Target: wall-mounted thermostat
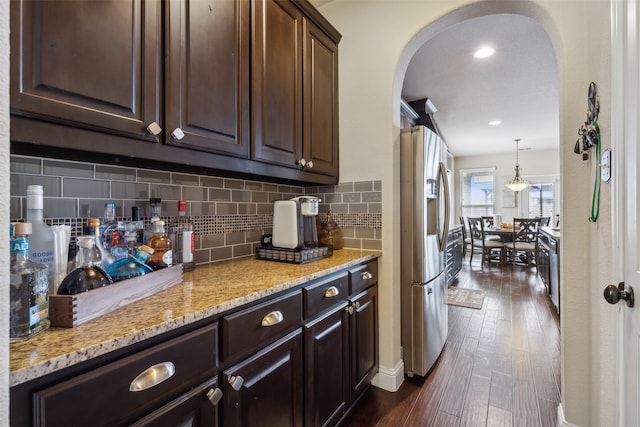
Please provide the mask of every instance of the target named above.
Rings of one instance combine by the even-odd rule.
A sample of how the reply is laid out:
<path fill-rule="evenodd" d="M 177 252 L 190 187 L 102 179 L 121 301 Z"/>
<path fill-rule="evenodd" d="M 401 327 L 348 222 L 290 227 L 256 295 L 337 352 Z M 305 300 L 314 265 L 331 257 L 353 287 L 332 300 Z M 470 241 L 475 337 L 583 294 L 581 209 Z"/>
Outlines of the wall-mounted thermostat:
<path fill-rule="evenodd" d="M 602 182 L 609 182 L 611 178 L 611 149 L 606 149 L 603 153 L 601 157 L 601 178 Z"/>

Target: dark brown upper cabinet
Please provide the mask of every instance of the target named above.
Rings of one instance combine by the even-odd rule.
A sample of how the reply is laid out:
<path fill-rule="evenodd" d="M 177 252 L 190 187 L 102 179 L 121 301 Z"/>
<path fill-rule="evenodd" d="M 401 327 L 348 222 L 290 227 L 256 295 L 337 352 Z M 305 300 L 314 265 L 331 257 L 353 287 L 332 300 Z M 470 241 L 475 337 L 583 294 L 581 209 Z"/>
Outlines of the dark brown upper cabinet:
<path fill-rule="evenodd" d="M 161 10 L 159 1 L 128 0 L 110 0 L 91 2 L 82 0 L 50 1 L 12 0 L 11 5 L 11 77 L 10 88 L 12 113 L 60 123 L 123 134 L 155 142 L 158 138 L 147 131 L 147 127 L 156 128 L 151 124 L 161 122 Z"/>
<path fill-rule="evenodd" d="M 249 157 L 250 130 L 249 86 L 249 0 L 215 1 L 172 0 L 166 3 L 167 12 L 165 19 L 167 31 L 166 48 L 166 100 L 165 104 L 166 120 L 165 132 L 167 143 L 208 151 L 215 151 L 242 157 Z"/>
<path fill-rule="evenodd" d="M 12 5 L 13 21 L 21 26 L 14 34 L 12 57 L 11 105 L 14 113 L 108 132 L 119 133 L 154 142 L 162 142 L 243 157 L 249 156 L 249 73 L 248 56 L 249 0 L 210 2 L 182 0 L 167 2 L 165 15 L 166 57 L 162 55 L 162 18 L 160 1 L 154 0 L 110 0 L 95 2 L 80 0 L 51 1 L 15 0 Z M 162 88 L 166 89 L 166 100 L 162 101 Z M 163 63 L 167 76 L 162 76 Z"/>
<path fill-rule="evenodd" d="M 338 176 L 338 125 L 339 121 L 338 110 L 338 44 L 317 26 L 307 19 L 304 19 L 304 83 L 303 110 L 304 114 L 303 127 L 303 155 L 307 162 L 311 162 L 313 166 L 310 170 L 317 173 Z"/>
<path fill-rule="evenodd" d="M 285 0 L 254 0 L 253 15 L 253 68 L 252 81 L 253 159 L 315 173 L 338 176 L 338 113 L 337 44 L 340 37 L 338 33 L 330 31 L 332 38 L 302 14 L 296 4 Z"/>
<path fill-rule="evenodd" d="M 210 174 L 305 184 L 336 184 L 338 180 L 338 110 L 337 47 L 341 36 L 307 0 L 235 0 L 206 2 L 193 0 L 100 0 L 11 0 L 11 149 L 12 153 Z"/>
<path fill-rule="evenodd" d="M 287 0 L 254 0 L 253 17 L 253 48 L 252 101 L 253 131 L 253 158 L 290 167 L 296 167 L 297 162 L 302 157 L 302 14 L 293 3 Z"/>

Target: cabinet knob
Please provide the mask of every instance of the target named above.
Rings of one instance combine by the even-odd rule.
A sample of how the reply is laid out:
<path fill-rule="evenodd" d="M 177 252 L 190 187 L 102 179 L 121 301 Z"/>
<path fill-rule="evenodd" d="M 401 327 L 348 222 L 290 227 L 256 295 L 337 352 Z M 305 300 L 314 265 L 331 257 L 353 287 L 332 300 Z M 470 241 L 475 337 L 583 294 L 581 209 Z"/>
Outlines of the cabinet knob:
<path fill-rule="evenodd" d="M 184 137 L 185 136 L 183 131 L 179 128 L 175 128 L 171 134 L 172 138 L 178 141 L 182 140 Z"/>
<path fill-rule="evenodd" d="M 239 391 L 242 386 L 244 382 L 244 379 L 240 376 L 233 376 L 229 377 L 228 381 L 230 385 L 235 391 Z"/>
<path fill-rule="evenodd" d="M 304 168 L 307 163 L 305 159 L 304 158 L 300 158 L 302 159 L 297 160 L 296 164 L 302 168 Z"/>
<path fill-rule="evenodd" d="M 350 304 L 349 306 L 345 307 L 345 311 L 349 314 L 353 314 L 353 308 Z"/>
<path fill-rule="evenodd" d="M 326 290 L 324 294 L 324 297 L 329 298 L 335 297 L 335 296 L 339 295 L 339 290 L 334 286 L 332 286 Z"/>
<path fill-rule="evenodd" d="M 369 280 L 373 277 L 371 273 L 367 271 L 361 274 L 361 280 Z"/>
<path fill-rule="evenodd" d="M 261 326 L 266 327 L 275 325 L 283 321 L 285 319 L 284 318 L 283 314 L 279 311 L 273 311 L 263 317 L 261 324 Z"/>
<path fill-rule="evenodd" d="M 206 396 L 212 404 L 212 405 L 216 406 L 218 404 L 221 399 L 223 395 L 223 392 L 218 388 L 214 388 L 216 389 L 209 389 L 209 390 L 206 394 Z"/>
<path fill-rule="evenodd" d="M 310 169 L 312 169 L 314 166 L 313 161 L 309 161 L 306 166 Z"/>
<path fill-rule="evenodd" d="M 175 374 L 175 365 L 171 362 L 162 362 L 148 368 L 135 377 L 130 384 L 129 392 L 137 392 L 145 390 L 157 385 L 165 381 Z"/>
<path fill-rule="evenodd" d="M 158 124 L 157 122 L 152 122 L 152 123 L 148 125 L 146 129 L 150 134 L 155 136 L 159 135 L 162 131 L 162 129 Z"/>
<path fill-rule="evenodd" d="M 355 303 L 354 301 L 353 307 L 354 305 L 355 309 L 359 309 L 360 308 L 360 304 L 357 300 Z"/>

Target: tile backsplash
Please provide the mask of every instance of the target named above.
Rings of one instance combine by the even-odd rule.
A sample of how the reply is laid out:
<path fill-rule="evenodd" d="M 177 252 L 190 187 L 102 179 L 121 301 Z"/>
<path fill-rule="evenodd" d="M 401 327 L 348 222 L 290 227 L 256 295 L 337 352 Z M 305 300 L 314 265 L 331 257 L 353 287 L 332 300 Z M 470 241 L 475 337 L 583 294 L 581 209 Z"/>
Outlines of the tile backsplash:
<path fill-rule="evenodd" d="M 381 181 L 354 182 L 325 186 L 300 187 L 254 181 L 80 162 L 13 155 L 10 162 L 11 221 L 23 220 L 26 214 L 26 189 L 29 184 L 43 185 L 45 221 L 51 225 L 66 224 L 72 226 L 72 237 L 78 235 L 89 216 L 103 217 L 105 202 L 115 203 L 118 220 L 131 218 L 131 207 L 140 207 L 142 217 L 147 221 L 150 214 L 149 198 L 162 198 L 161 216 L 168 222 L 177 215 L 177 200 L 187 200 L 187 212 L 195 226 L 196 240 L 196 263 L 205 263 L 252 255 L 263 234 L 271 232 L 274 201 L 304 194 L 321 197 L 320 210 L 321 217 L 330 208 L 344 235 L 346 248 L 381 249 Z"/>

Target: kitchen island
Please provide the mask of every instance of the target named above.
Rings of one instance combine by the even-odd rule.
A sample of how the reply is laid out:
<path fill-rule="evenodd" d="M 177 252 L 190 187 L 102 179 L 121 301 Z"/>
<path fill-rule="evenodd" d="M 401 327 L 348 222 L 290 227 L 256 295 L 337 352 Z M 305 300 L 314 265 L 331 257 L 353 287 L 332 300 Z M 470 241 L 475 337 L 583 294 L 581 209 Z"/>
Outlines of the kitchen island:
<path fill-rule="evenodd" d="M 381 252 L 346 249 L 333 251 L 333 256 L 306 264 L 300 265 L 258 260 L 251 257 L 198 266 L 193 272 L 183 273 L 183 283 L 75 328 L 52 328 L 25 342 L 10 344 L 10 386 L 16 385 L 167 332 L 279 293 L 324 276 L 379 257 Z"/>

